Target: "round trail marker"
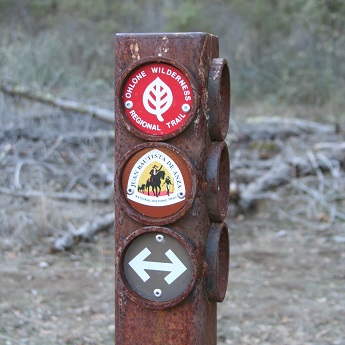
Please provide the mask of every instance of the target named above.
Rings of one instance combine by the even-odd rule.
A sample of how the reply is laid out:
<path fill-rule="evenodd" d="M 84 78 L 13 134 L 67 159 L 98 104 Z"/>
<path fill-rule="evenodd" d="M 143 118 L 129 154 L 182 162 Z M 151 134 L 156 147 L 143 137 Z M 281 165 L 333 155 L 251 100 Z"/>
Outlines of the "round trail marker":
<path fill-rule="evenodd" d="M 188 77 L 178 68 L 170 64 L 163 62 L 150 62 L 142 65 L 133 70 L 129 75 L 122 90 L 122 101 L 126 116 L 132 125 L 143 133 L 155 136 L 162 136 L 181 131 L 188 124 L 194 100 L 192 85 Z"/>

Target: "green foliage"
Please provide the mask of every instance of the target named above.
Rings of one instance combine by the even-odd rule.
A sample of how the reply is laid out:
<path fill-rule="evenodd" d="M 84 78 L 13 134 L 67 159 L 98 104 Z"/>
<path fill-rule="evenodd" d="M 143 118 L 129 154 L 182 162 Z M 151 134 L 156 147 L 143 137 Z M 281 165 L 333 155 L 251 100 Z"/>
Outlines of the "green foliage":
<path fill-rule="evenodd" d="M 323 105 L 331 102 L 340 106 L 345 106 L 345 2 L 341 0 L 251 0 L 216 0 L 212 2 L 205 0 L 60 0 L 0 0 L 1 35 L 0 62 L 0 74 L 16 81 L 63 89 L 69 85 L 77 85 L 78 90 L 85 90 L 95 81 L 110 87 L 113 83 L 113 36 L 117 32 L 204 31 L 214 33 L 220 37 L 221 56 L 227 57 L 231 66 L 233 102 L 250 102 L 262 99 L 291 104 L 302 103 Z"/>
<path fill-rule="evenodd" d="M 14 9 L 16 4 L 15 3 L 13 0 L 0 0 L 0 16 L 1 18 L 5 18 L 7 14 L 13 12 L 13 8 Z"/>
<path fill-rule="evenodd" d="M 235 6 L 238 12 L 241 16 L 249 25 L 248 35 L 253 36 L 255 57 L 261 58 L 265 53 L 266 49 L 270 47 L 271 43 L 275 40 L 281 39 L 281 37 L 288 34 L 291 28 L 290 25 L 290 19 L 291 1 L 249 0 L 235 0 Z"/>
<path fill-rule="evenodd" d="M 202 31 L 195 29 L 198 25 L 200 26 L 201 11 L 202 7 L 200 2 L 195 0 L 188 1 L 180 0 L 176 0 L 169 2 L 164 11 L 167 22 L 166 23 L 166 31 L 191 31 L 193 30 L 198 31 Z"/>
<path fill-rule="evenodd" d="M 32 0 L 28 2 L 27 7 L 28 12 L 33 16 L 38 19 L 48 15 L 51 13 L 55 13 L 56 12 L 58 8 L 58 4 L 57 0 Z"/>
<path fill-rule="evenodd" d="M 240 54 L 239 58 L 234 58 L 235 71 L 239 74 L 235 80 L 235 91 L 238 99 L 246 100 L 250 94 L 250 98 L 269 98 L 291 104 L 304 103 L 321 105 L 333 101 L 338 103 L 344 102 L 344 78 L 345 74 L 344 65 L 345 43 L 344 39 L 345 27 L 344 1 L 338 0 L 294 0 L 286 1 L 259 0 L 255 1 L 237 1 L 236 9 L 246 23 L 247 31 L 246 55 Z"/>

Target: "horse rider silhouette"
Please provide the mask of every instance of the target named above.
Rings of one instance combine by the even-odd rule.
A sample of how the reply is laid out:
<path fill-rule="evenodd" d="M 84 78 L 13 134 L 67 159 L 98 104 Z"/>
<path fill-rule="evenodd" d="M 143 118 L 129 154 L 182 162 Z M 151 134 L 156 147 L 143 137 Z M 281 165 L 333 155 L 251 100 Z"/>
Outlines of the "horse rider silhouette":
<path fill-rule="evenodd" d="M 150 172 L 149 171 L 150 177 L 149 182 L 153 182 L 153 175 L 154 177 L 157 173 L 158 172 L 162 169 L 162 164 L 159 169 L 158 168 L 157 170 L 158 166 L 154 165 L 153 166 Z"/>

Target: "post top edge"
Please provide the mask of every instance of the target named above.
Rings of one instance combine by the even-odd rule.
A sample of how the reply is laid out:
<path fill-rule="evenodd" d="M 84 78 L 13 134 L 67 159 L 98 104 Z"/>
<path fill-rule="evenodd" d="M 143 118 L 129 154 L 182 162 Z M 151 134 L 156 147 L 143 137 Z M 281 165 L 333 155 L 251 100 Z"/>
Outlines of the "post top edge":
<path fill-rule="evenodd" d="M 209 36 L 213 36 L 217 37 L 218 36 L 209 33 L 203 32 L 150 32 L 148 33 L 116 33 L 115 36 L 118 37 L 131 39 L 132 38 L 166 38 L 185 38 L 198 37 Z"/>

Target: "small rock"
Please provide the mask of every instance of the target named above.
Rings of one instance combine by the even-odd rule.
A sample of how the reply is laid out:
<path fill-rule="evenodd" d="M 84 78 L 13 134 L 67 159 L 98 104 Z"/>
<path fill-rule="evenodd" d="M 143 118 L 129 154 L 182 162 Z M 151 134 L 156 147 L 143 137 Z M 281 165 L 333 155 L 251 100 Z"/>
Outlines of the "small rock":
<path fill-rule="evenodd" d="M 287 235 L 287 231 L 285 230 L 281 230 L 277 232 L 276 232 L 275 236 L 279 238 L 279 237 L 283 237 Z"/>
<path fill-rule="evenodd" d="M 49 265 L 47 262 L 43 261 L 42 260 L 39 264 L 39 267 L 42 268 L 47 268 Z"/>
<path fill-rule="evenodd" d="M 345 236 L 334 236 L 333 239 L 336 243 L 345 243 Z"/>

